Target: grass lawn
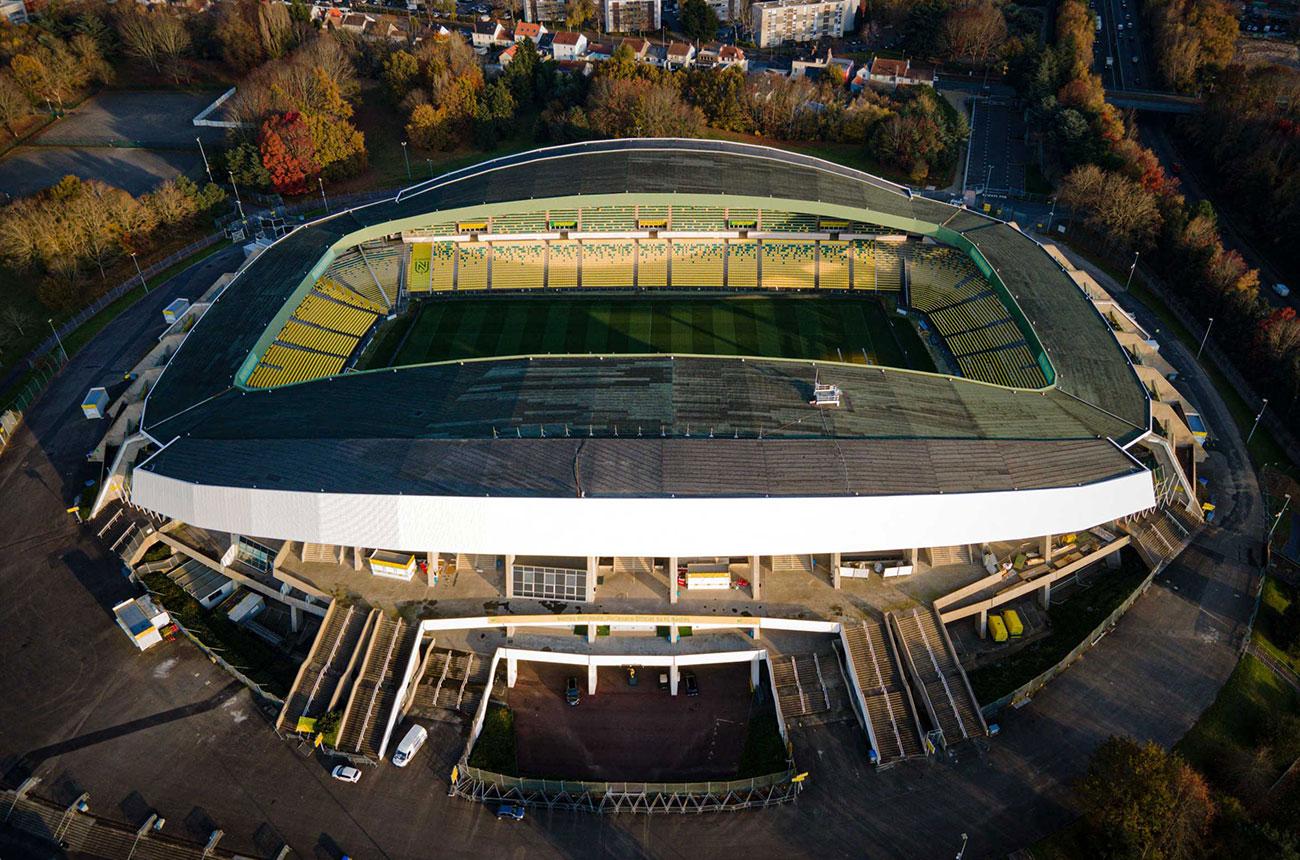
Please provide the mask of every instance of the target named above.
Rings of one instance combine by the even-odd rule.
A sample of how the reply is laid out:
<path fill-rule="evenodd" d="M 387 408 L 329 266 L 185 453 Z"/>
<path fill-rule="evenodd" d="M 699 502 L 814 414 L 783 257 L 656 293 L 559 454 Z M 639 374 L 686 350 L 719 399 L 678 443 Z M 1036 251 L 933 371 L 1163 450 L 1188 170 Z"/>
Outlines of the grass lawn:
<path fill-rule="evenodd" d="M 1263 796 L 1278 777 L 1300 754 L 1300 703 L 1294 691 L 1257 659 L 1247 654 L 1240 662 L 1211 705 L 1174 749 L 1205 775 L 1215 787 L 1239 798 L 1248 806 Z"/>
<path fill-rule="evenodd" d="M 1076 590 L 1065 602 L 1050 606 L 1051 632 L 1002 661 L 970 672 L 968 676 L 977 700 L 983 703 L 993 702 L 1028 682 L 1060 661 L 1101 623 L 1142 581 L 1149 571 L 1134 550 L 1127 548 L 1121 551 L 1121 569 L 1093 575 L 1088 588 Z"/>
<path fill-rule="evenodd" d="M 1297 598 L 1296 591 L 1292 586 L 1276 578 L 1269 576 L 1265 578 L 1260 608 L 1252 635 L 1254 644 L 1294 671 L 1300 673 L 1300 654 L 1288 652 L 1280 643 L 1283 638 L 1279 634 L 1283 614 L 1288 606 Z"/>
<path fill-rule="evenodd" d="M 469 766 L 508 776 L 517 776 L 516 739 L 513 713 L 508 707 L 498 704 L 490 704 L 486 712 L 482 730 L 470 753 Z"/>
<path fill-rule="evenodd" d="M 786 745 L 781 736 L 775 713 L 769 710 L 765 711 L 750 718 L 736 778 L 741 779 L 755 778 L 785 771 L 787 767 Z"/>
<path fill-rule="evenodd" d="M 711 297 L 649 296 L 622 297 L 606 295 L 589 297 L 513 297 L 436 299 L 421 303 L 409 335 L 392 364 L 399 365 L 492 356 L 534 354 L 618 354 L 679 353 L 840 360 L 934 371 L 934 364 L 912 328 L 894 324 L 882 303 L 869 299 L 804 296 Z"/>

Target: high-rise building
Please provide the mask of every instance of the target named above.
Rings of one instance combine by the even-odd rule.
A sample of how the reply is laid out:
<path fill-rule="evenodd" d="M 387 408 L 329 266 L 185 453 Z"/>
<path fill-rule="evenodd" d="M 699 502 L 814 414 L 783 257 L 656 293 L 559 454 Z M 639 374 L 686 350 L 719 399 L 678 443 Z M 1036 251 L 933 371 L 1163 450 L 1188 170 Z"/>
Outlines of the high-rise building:
<path fill-rule="evenodd" d="M 852 31 L 855 20 L 855 3 L 851 0 L 763 0 L 751 6 L 751 24 L 757 44 L 761 47 L 772 47 L 788 42 L 814 41 L 825 36 L 838 37 Z"/>
<path fill-rule="evenodd" d="M 661 0 L 604 0 L 603 9 L 604 32 L 637 32 L 660 29 L 661 24 Z"/>

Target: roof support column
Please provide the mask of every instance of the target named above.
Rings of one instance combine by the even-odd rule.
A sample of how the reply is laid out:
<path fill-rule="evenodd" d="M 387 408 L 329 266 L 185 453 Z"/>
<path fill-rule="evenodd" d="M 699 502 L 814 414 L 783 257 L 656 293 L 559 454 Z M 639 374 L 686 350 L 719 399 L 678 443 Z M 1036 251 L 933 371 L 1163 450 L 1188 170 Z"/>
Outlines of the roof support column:
<path fill-rule="evenodd" d="M 841 566 L 841 553 L 833 553 L 831 559 L 831 583 L 834 589 L 841 589 L 841 584 L 840 568 Z"/>
<path fill-rule="evenodd" d="M 1051 583 L 1047 581 L 1044 585 L 1040 593 L 1040 602 L 1043 609 L 1046 610 L 1050 608 L 1051 587 Z"/>
<path fill-rule="evenodd" d="M 359 571 L 363 568 L 363 564 L 364 549 L 360 547 L 353 547 L 353 564 L 354 570 Z"/>
<path fill-rule="evenodd" d="M 666 572 L 669 580 L 669 586 L 670 604 L 676 604 L 679 599 L 678 566 L 678 561 L 677 557 L 667 557 L 666 562 L 667 568 Z"/>
<path fill-rule="evenodd" d="M 505 595 L 508 600 L 514 598 L 514 580 L 513 573 L 515 558 L 515 554 L 505 554 Z"/>
<path fill-rule="evenodd" d="M 980 610 L 978 621 L 978 630 L 979 636 L 982 640 L 987 637 L 988 618 L 988 611 L 987 608 Z"/>
<path fill-rule="evenodd" d="M 670 695 L 674 696 L 678 695 L 679 681 L 680 676 L 676 661 L 676 657 L 669 668 Z"/>
<path fill-rule="evenodd" d="M 1053 535 L 1049 534 L 1043 536 L 1041 553 L 1045 562 L 1050 563 L 1053 556 Z"/>
<path fill-rule="evenodd" d="M 754 600 L 761 600 L 761 556 L 754 555 L 749 557 L 751 592 Z"/>
<path fill-rule="evenodd" d="M 597 687 L 598 671 L 598 666 L 593 662 L 589 662 L 588 667 L 588 695 L 595 695 Z"/>
<path fill-rule="evenodd" d="M 517 678 L 517 658 L 508 655 L 507 660 L 507 688 L 514 688 Z"/>
<path fill-rule="evenodd" d="M 588 643 L 595 643 L 597 636 L 598 625 L 594 623 L 588 623 L 586 626 L 586 638 Z"/>
<path fill-rule="evenodd" d="M 751 690 L 757 689 L 760 682 L 761 672 L 761 655 L 756 653 L 751 661 L 751 676 L 750 680 L 751 686 Z"/>
<path fill-rule="evenodd" d="M 599 562 L 599 558 L 594 556 L 588 556 L 587 561 L 586 592 L 585 597 L 586 602 L 591 603 L 595 601 L 595 593 Z"/>
<path fill-rule="evenodd" d="M 302 610 L 298 606 L 290 604 L 290 631 L 295 633 L 301 631 L 302 621 Z"/>

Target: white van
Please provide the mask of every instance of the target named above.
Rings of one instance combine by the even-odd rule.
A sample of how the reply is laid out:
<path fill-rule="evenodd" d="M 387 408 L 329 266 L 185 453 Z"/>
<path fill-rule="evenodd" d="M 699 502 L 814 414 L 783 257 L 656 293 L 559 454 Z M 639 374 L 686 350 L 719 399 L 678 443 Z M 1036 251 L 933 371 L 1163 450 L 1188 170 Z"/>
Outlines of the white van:
<path fill-rule="evenodd" d="M 392 763 L 398 767 L 406 766 L 427 740 L 428 735 L 426 729 L 419 725 L 413 725 L 408 731 L 398 746 L 392 758 Z"/>

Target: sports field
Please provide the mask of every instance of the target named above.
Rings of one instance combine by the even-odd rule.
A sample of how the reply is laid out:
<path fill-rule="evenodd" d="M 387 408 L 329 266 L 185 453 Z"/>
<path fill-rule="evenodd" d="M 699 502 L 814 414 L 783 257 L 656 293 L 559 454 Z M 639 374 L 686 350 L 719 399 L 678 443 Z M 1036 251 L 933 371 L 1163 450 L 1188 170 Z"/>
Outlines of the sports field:
<path fill-rule="evenodd" d="M 631 354 L 664 353 L 775 357 L 848 361 L 932 371 L 935 365 L 908 321 L 893 317 L 877 299 L 809 296 L 682 297 L 642 296 L 442 298 L 423 302 L 396 356 L 383 363 L 396 366 L 457 359 L 530 354 Z"/>

